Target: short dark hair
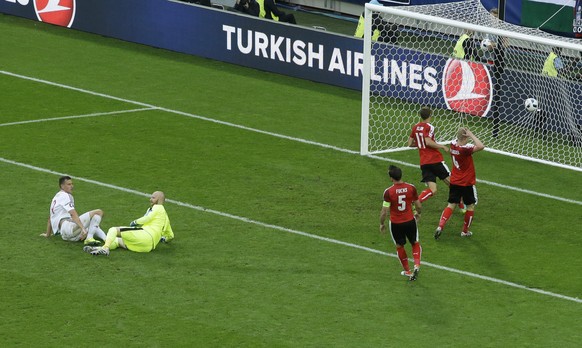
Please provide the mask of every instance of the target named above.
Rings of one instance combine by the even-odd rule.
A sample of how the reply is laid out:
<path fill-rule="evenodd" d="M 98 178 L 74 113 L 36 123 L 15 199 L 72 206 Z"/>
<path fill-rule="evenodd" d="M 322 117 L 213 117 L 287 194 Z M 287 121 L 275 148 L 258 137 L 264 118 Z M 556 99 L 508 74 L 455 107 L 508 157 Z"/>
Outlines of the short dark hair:
<path fill-rule="evenodd" d="M 420 111 L 420 117 L 424 120 L 425 120 L 431 117 L 432 113 L 432 110 L 428 107 L 422 107 Z"/>
<path fill-rule="evenodd" d="M 402 176 L 402 171 L 400 168 L 393 165 L 390 165 L 389 168 L 388 173 L 390 177 L 397 181 L 401 180 Z"/>
<path fill-rule="evenodd" d="M 71 180 L 73 179 L 69 176 L 65 175 L 66 176 L 61 176 L 59 179 L 59 186 L 63 185 L 67 180 Z"/>

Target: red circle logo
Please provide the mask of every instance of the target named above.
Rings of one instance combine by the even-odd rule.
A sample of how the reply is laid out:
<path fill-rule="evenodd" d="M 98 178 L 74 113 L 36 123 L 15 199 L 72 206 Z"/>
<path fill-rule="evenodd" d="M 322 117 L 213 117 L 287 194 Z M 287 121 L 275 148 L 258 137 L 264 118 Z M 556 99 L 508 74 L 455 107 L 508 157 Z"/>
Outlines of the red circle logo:
<path fill-rule="evenodd" d="M 466 113 L 477 116 L 485 116 L 490 108 L 492 97 L 492 81 L 488 69 L 484 64 L 475 62 L 460 60 L 451 58 L 447 62 L 444 69 L 443 78 L 443 95 L 448 108 L 455 111 Z"/>
<path fill-rule="evenodd" d="M 72 25 L 75 15 L 75 0 L 34 0 L 34 5 L 36 14 L 39 21 L 61 26 L 68 27 Z"/>

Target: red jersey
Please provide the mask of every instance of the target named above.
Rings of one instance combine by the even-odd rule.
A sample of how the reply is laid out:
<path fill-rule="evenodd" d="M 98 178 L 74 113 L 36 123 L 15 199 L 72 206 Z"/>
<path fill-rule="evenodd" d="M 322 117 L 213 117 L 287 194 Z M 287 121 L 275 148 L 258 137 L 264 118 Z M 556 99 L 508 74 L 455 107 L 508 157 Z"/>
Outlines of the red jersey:
<path fill-rule="evenodd" d="M 425 142 L 425 138 L 428 137 L 434 141 L 435 132 L 435 128 L 430 123 L 421 122 L 413 126 L 410 138 L 414 139 L 416 143 L 419 150 L 420 160 L 420 165 L 439 163 L 445 161 L 441 153 L 438 149 L 432 148 L 427 146 Z"/>
<path fill-rule="evenodd" d="M 412 205 L 414 201 L 418 200 L 418 196 L 417 191 L 414 185 L 407 183 L 395 183 L 384 191 L 384 201 L 390 203 L 390 221 L 394 223 L 402 223 L 410 221 L 414 219 L 414 215 L 412 209 Z"/>
<path fill-rule="evenodd" d="M 457 140 L 453 140 L 450 146 L 450 154 L 452 158 L 453 167 L 450 178 L 450 183 L 459 186 L 471 186 L 476 184 L 476 177 L 472 154 L 474 151 L 474 144 L 466 144 L 462 146 L 457 144 Z"/>

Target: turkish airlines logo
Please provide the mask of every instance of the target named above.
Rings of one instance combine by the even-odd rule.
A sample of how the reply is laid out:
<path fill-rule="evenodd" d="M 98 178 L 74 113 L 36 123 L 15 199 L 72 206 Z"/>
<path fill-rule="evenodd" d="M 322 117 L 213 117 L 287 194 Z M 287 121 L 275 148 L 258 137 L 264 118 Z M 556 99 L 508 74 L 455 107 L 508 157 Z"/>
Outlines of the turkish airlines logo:
<path fill-rule="evenodd" d="M 487 68 L 484 64 L 474 62 L 455 59 L 450 58 L 447 62 L 444 69 L 443 78 L 443 95 L 448 108 L 455 111 L 466 113 L 477 116 L 485 116 L 490 109 L 492 98 L 492 82 L 491 77 Z"/>
<path fill-rule="evenodd" d="M 76 5 L 75 4 L 75 0 L 34 0 L 34 5 L 36 14 L 39 21 L 66 27 L 70 27 L 74 21 Z"/>

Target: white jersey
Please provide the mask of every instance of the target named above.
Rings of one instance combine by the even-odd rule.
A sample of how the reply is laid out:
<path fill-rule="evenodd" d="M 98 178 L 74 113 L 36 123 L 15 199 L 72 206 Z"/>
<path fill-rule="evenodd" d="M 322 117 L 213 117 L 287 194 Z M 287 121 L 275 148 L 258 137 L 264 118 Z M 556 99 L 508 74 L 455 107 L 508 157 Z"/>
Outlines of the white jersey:
<path fill-rule="evenodd" d="M 70 211 L 75 209 L 74 200 L 73 196 L 61 190 L 54 197 L 51 204 L 50 211 L 50 218 L 52 229 L 55 234 L 59 233 L 59 222 L 63 219 L 70 219 L 71 217 Z"/>

